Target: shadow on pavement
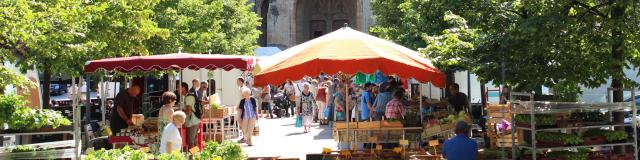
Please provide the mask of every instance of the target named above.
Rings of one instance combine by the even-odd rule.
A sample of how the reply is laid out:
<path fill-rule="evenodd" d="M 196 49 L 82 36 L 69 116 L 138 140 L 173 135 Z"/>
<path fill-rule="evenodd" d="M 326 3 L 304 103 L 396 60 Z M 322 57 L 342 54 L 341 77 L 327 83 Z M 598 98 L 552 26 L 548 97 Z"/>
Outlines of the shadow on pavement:
<path fill-rule="evenodd" d="M 304 133 L 301 131 L 302 132 L 291 133 L 284 135 L 287 136 L 293 136 L 307 134 L 311 134 L 309 133 Z"/>

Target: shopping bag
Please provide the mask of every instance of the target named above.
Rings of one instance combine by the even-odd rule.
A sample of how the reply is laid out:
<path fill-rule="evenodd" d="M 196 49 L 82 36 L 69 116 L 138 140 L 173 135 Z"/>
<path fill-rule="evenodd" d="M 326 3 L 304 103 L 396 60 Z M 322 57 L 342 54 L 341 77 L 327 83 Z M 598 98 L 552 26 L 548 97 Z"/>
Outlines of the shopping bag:
<path fill-rule="evenodd" d="M 303 126 L 302 121 L 302 117 L 301 116 L 297 116 L 296 119 L 295 123 L 295 127 L 302 127 Z"/>
<path fill-rule="evenodd" d="M 329 117 L 330 113 L 330 110 L 332 110 L 328 107 L 326 107 L 323 111 L 323 118 Z"/>

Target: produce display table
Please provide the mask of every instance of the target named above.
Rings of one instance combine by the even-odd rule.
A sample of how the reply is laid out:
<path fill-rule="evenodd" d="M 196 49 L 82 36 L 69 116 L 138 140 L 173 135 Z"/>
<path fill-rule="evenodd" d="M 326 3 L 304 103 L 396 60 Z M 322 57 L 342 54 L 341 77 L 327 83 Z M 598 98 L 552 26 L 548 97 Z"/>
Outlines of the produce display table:
<path fill-rule="evenodd" d="M 362 128 L 348 129 L 349 135 L 349 140 L 346 136 L 347 130 L 346 128 L 334 128 L 334 138 L 340 143 L 345 142 L 343 141 L 349 142 L 351 140 L 352 144 L 367 143 L 397 143 L 401 140 L 407 139 L 407 132 L 415 131 L 418 136 L 422 131 L 423 127 L 400 127 L 398 128 Z M 420 144 L 421 140 L 420 138 L 410 138 L 419 143 Z M 400 133 L 399 135 L 395 135 L 393 132 L 396 131 Z M 371 137 L 377 137 L 373 139 L 368 139 Z M 383 138 L 386 136 L 388 138 Z"/>
<path fill-rule="evenodd" d="M 62 158 L 74 158 L 74 153 L 74 140 L 68 140 L 64 141 L 60 141 L 41 143 L 27 144 L 23 146 L 49 148 L 49 150 L 42 151 L 24 152 L 18 152 L 12 153 L 10 149 L 8 149 L 12 147 L 0 147 L 0 159 L 39 159 Z"/>

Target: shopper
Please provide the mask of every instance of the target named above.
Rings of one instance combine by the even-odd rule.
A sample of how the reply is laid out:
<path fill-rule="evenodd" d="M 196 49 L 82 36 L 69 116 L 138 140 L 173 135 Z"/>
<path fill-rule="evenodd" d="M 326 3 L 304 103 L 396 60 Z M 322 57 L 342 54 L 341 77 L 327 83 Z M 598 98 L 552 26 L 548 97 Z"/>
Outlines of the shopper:
<path fill-rule="evenodd" d="M 296 97 L 295 86 L 293 82 L 294 81 L 288 80 L 284 86 L 284 92 L 288 99 L 290 103 L 289 102 L 290 113 L 292 114 L 296 113 L 294 112 L 296 105 Z"/>
<path fill-rule="evenodd" d="M 269 85 L 267 85 L 262 88 L 261 95 L 262 102 L 261 103 L 261 110 L 263 113 L 264 114 L 268 114 L 269 118 L 273 118 L 272 109 L 271 102 L 272 104 L 271 86 Z"/>
<path fill-rule="evenodd" d="M 380 120 L 385 116 L 385 112 L 387 109 L 387 104 L 393 98 L 392 94 L 393 90 L 389 90 L 391 89 L 390 85 L 392 78 L 388 78 L 388 81 L 381 83 L 379 89 L 380 93 L 377 95 L 375 100 L 374 101 L 373 105 L 376 111 L 376 115 L 375 113 L 373 120 Z"/>
<path fill-rule="evenodd" d="M 197 96 L 195 97 L 199 97 L 198 93 L 200 86 L 200 81 L 197 79 L 193 79 L 192 82 L 192 88 L 189 89 L 189 93 L 191 93 L 195 95 Z"/>
<path fill-rule="evenodd" d="M 252 146 L 252 134 L 255 126 L 256 120 L 258 116 L 257 115 L 256 109 L 257 104 L 256 99 L 252 98 L 250 89 L 246 88 L 245 87 L 242 91 L 243 98 L 240 102 L 238 106 L 242 128 L 241 127 L 243 134 L 243 139 L 240 140 L 239 143 L 246 143 L 250 146 Z"/>
<path fill-rule="evenodd" d="M 478 149 L 476 141 L 468 137 L 468 135 L 470 128 L 467 123 L 463 121 L 459 121 L 456 125 L 455 130 L 456 136 L 446 141 L 443 146 L 443 156 L 449 160 L 475 160 L 478 153 Z"/>
<path fill-rule="evenodd" d="M 196 98 L 198 99 L 200 106 L 200 107 L 204 107 L 208 106 L 209 102 L 208 103 L 209 98 L 208 100 L 210 94 L 209 93 L 209 86 L 207 81 L 201 81 L 200 83 L 200 87 L 196 94 L 197 96 Z"/>
<path fill-rule="evenodd" d="M 174 93 L 167 91 L 162 94 L 161 98 L 163 105 L 159 110 L 158 117 L 158 133 L 163 133 L 164 128 L 170 123 L 171 123 L 173 118 L 172 117 L 174 112 L 174 108 L 176 100 L 176 96 Z M 156 139 L 161 140 L 162 138 L 162 134 L 159 135 L 161 136 Z"/>
<path fill-rule="evenodd" d="M 365 121 L 369 119 L 370 117 L 371 112 L 375 111 L 372 104 L 371 90 L 372 84 L 370 83 L 366 83 L 365 85 L 361 96 L 360 105 L 361 110 L 360 115 L 360 121 Z"/>
<path fill-rule="evenodd" d="M 184 123 L 186 118 L 186 114 L 181 111 L 177 111 L 173 113 L 172 118 L 172 123 L 170 123 L 166 126 L 161 134 L 162 136 L 160 146 L 160 153 L 170 153 L 176 151 L 180 152 L 179 151 L 181 150 L 182 142 L 182 138 L 180 134 L 179 128 L 181 128 Z"/>
<path fill-rule="evenodd" d="M 387 103 L 386 108 L 385 106 L 386 110 L 385 117 L 388 119 L 394 119 L 398 120 L 402 118 L 403 118 L 404 108 L 404 106 L 401 101 L 404 95 L 403 92 L 399 91 L 395 91 L 393 95 L 393 99 Z"/>
<path fill-rule="evenodd" d="M 198 136 L 200 133 L 200 115 L 197 114 L 199 109 L 199 108 L 195 107 L 197 106 L 197 100 L 196 96 L 195 96 L 190 93 L 184 99 L 185 103 L 185 107 L 183 108 L 187 116 L 186 123 L 185 121 L 185 125 L 187 128 L 187 140 L 189 148 L 193 147 L 198 146 Z"/>
<path fill-rule="evenodd" d="M 313 112 L 315 104 L 315 100 L 314 96 L 312 92 L 310 92 L 310 84 L 308 83 L 304 83 L 303 86 L 303 90 L 300 97 L 300 106 L 297 110 L 299 115 L 302 116 L 303 123 L 304 133 L 308 133 L 310 128 L 311 123 L 313 119 Z"/>
<path fill-rule="evenodd" d="M 336 88 L 336 92 L 333 97 L 333 105 L 336 109 L 335 108 L 336 114 L 336 121 L 339 120 L 346 120 L 346 115 L 344 112 L 349 108 L 346 108 L 345 93 L 345 89 L 343 85 L 337 85 Z"/>
<path fill-rule="evenodd" d="M 326 82 L 323 82 L 318 88 L 316 92 L 316 98 L 315 96 L 316 103 L 318 107 L 318 118 L 320 122 L 321 125 L 328 124 L 326 115 L 324 114 L 325 112 L 327 101 L 328 93 L 327 88 L 328 86 Z"/>
<path fill-rule="evenodd" d="M 138 96 L 140 93 L 140 86 L 134 85 L 124 90 L 119 92 L 115 98 L 115 107 L 112 108 L 110 122 L 110 126 L 113 132 L 121 132 L 121 129 L 128 128 L 126 127 L 135 125 L 131 119 L 133 114 L 139 113 L 139 108 L 140 102 Z"/>

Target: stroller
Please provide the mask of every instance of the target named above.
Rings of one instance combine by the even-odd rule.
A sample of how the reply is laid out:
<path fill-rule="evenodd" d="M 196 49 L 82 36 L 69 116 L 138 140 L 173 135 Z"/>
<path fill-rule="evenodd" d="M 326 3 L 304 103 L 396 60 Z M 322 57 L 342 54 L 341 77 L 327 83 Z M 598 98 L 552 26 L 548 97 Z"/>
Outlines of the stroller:
<path fill-rule="evenodd" d="M 273 97 L 273 101 L 274 105 L 273 114 L 274 114 L 279 118 L 285 117 L 289 117 L 290 115 L 288 112 L 289 107 L 291 102 L 288 99 L 285 95 L 285 94 L 281 92 L 276 94 Z"/>

